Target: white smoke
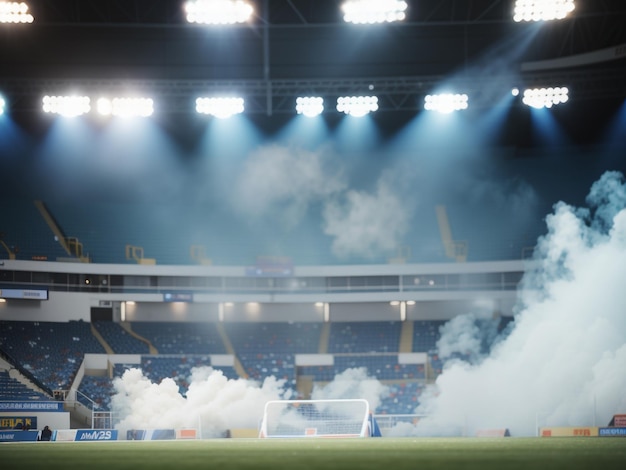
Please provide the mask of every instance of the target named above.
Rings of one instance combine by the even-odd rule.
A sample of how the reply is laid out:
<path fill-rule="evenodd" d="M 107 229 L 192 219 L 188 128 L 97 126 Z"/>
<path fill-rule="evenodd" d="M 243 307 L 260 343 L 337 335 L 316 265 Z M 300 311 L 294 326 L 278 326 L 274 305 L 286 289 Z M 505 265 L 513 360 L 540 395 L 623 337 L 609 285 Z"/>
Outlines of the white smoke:
<path fill-rule="evenodd" d="M 266 379 L 262 384 L 242 379 L 235 380 L 226 378 L 221 371 L 206 367 L 192 369 L 187 395 L 182 397 L 174 380 L 167 378 L 156 384 L 145 377 L 140 369 L 128 369 L 122 377 L 114 380 L 115 394 L 112 398 L 112 411 L 120 420 L 116 426 L 119 430 L 142 429 L 178 429 L 189 428 L 200 429 L 203 438 L 222 437 L 229 429 L 257 429 L 267 401 L 291 398 L 283 388 L 284 382 L 271 377 Z"/>
<path fill-rule="evenodd" d="M 458 315 L 443 325 L 440 329 L 441 336 L 437 343 L 438 357 L 443 360 L 451 359 L 460 356 L 466 361 L 472 364 L 476 364 L 484 359 L 486 351 L 495 344 L 498 337 L 499 317 L 494 318 L 491 312 L 473 312 L 468 314 Z"/>
<path fill-rule="evenodd" d="M 152 382 L 138 369 L 129 369 L 121 377 L 114 380 L 115 393 L 111 402 L 112 411 L 119 420 L 115 428 L 124 431 L 135 429 L 200 429 L 203 438 L 223 437 L 229 429 L 257 429 L 262 418 L 265 405 L 270 400 L 292 399 L 291 391 L 283 388 L 285 381 L 269 377 L 260 384 L 251 380 L 226 378 L 221 371 L 206 367 L 192 369 L 186 397 L 181 395 L 177 384 L 170 378 L 165 378 L 158 384 Z M 346 370 L 323 388 L 314 388 L 312 399 L 345 399 L 350 398 L 367 399 L 372 410 L 379 406 L 381 398 L 387 394 L 388 388 L 372 377 L 368 376 L 365 368 Z"/>
<path fill-rule="evenodd" d="M 336 375 L 333 381 L 322 387 L 315 386 L 310 397 L 315 400 L 332 399 L 364 399 L 368 401 L 370 410 L 375 410 L 380 404 L 382 398 L 388 394 L 388 387 L 373 377 L 367 375 L 367 368 L 362 367 L 358 368 L 350 368 Z"/>
<path fill-rule="evenodd" d="M 453 434 L 461 432 L 472 434 L 479 429 L 508 428 L 513 435 L 535 435 L 537 426 L 574 426 L 607 425 L 613 415 L 626 412 L 626 288 L 626 186 L 621 173 L 607 172 L 591 189 L 587 201 L 589 208 L 579 209 L 560 202 L 555 205 L 554 213 L 546 218 L 548 233 L 538 241 L 535 260 L 525 276 L 514 326 L 509 336 L 494 347 L 491 355 L 475 365 L 459 360 L 448 363 L 434 385 L 423 394 L 417 412 L 430 415 L 410 431 L 414 434 Z"/>
<path fill-rule="evenodd" d="M 386 253 L 394 253 L 410 226 L 414 203 L 411 198 L 401 196 L 406 193 L 408 178 L 404 170 L 387 171 L 379 178 L 373 191 L 349 189 L 345 170 L 329 150 L 310 151 L 295 147 L 270 145 L 261 148 L 247 159 L 234 188 L 232 203 L 238 212 L 254 220 L 277 221 L 287 228 L 295 227 L 314 209 L 322 208 L 323 230 L 325 234 L 333 237 L 332 250 L 337 257 L 362 256 L 370 259 Z"/>
<path fill-rule="evenodd" d="M 403 199 L 398 189 L 385 178 L 380 178 L 375 193 L 370 193 L 363 191 L 351 190 L 342 195 L 342 198 L 327 202 L 324 212 L 324 232 L 334 237 L 332 248 L 333 253 L 340 258 L 346 258 L 350 256 L 362 256 L 370 259 L 383 253 L 394 252 L 401 243 L 402 238 L 408 230 L 411 222 L 412 212 L 412 203 L 407 199 Z"/>
<path fill-rule="evenodd" d="M 277 145 L 270 145 L 261 148 L 247 159 L 233 191 L 233 203 L 238 211 L 247 216 L 258 218 L 275 217 L 288 227 L 294 226 L 305 216 L 311 205 L 344 190 L 345 184 L 342 173 L 337 170 L 337 165 L 331 166 L 331 155 L 326 152 L 311 152 L 303 149 L 286 147 Z"/>

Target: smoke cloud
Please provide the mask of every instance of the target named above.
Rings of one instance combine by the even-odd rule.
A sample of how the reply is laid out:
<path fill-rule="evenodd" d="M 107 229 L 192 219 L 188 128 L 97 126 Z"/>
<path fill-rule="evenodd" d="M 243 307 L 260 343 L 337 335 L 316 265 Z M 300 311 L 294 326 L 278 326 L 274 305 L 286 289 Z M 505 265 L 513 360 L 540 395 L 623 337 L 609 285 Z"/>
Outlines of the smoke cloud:
<path fill-rule="evenodd" d="M 206 367 L 193 369 L 186 398 L 181 395 L 177 386 L 173 379 L 167 378 L 156 384 L 145 377 L 140 369 L 130 369 L 114 381 L 116 393 L 112 398 L 112 410 L 121 420 L 115 427 L 122 430 L 139 429 L 179 429 L 188 428 L 201 429 L 201 437 L 206 438 L 222 437 L 228 429 L 258 428 L 266 401 L 292 398 L 283 388 L 284 382 L 271 377 L 266 379 L 262 384 L 252 381 L 241 379 L 234 380 L 226 378 L 221 371 Z"/>
<path fill-rule="evenodd" d="M 247 159 L 235 186 L 233 203 L 238 213 L 253 220 L 278 221 L 283 227 L 293 228 L 308 216 L 316 219 L 319 214 L 313 212 L 321 209 L 323 233 L 332 237 L 332 253 L 342 260 L 351 256 L 362 256 L 368 259 L 394 252 L 409 229 L 413 212 L 413 204 L 408 196 L 406 176 L 401 170 L 390 170 L 382 174 L 371 189 L 355 189 L 347 179 L 347 171 L 328 150 L 309 151 L 300 148 L 271 145 L 260 149 Z"/>
<path fill-rule="evenodd" d="M 336 375 L 333 381 L 327 384 L 323 387 L 315 387 L 311 395 L 312 399 L 364 399 L 368 401 L 371 410 L 375 410 L 380 404 L 383 397 L 387 395 L 388 391 L 388 387 L 384 385 L 374 377 L 368 376 L 366 368 L 350 368 Z"/>
<path fill-rule="evenodd" d="M 115 394 L 112 398 L 112 410 L 120 419 L 115 428 L 124 431 L 134 429 L 178 429 L 191 428 L 200 429 L 202 438 L 223 437 L 229 429 L 257 429 L 262 418 L 266 401 L 293 398 L 290 391 L 284 389 L 285 381 L 269 377 L 260 384 L 251 380 L 226 378 L 221 371 L 206 367 L 192 369 L 189 387 L 185 397 L 180 394 L 178 385 L 169 377 L 156 384 L 145 377 L 140 369 L 129 369 L 121 377 L 114 380 Z M 312 399 L 335 399 L 356 398 L 368 400 L 371 409 L 375 409 L 388 389 L 363 369 L 347 369 L 323 388 L 315 388 Z"/>
<path fill-rule="evenodd" d="M 403 198 L 401 187 L 389 173 L 379 179 L 374 192 L 351 190 L 347 191 L 338 198 L 328 201 L 325 206 L 323 215 L 324 221 L 324 233 L 333 237 L 332 250 L 336 256 L 343 259 L 353 256 L 362 256 L 368 260 L 381 254 L 392 252 L 398 248 L 403 237 L 409 229 L 413 213 L 413 202 L 407 197 Z"/>
<path fill-rule="evenodd" d="M 233 202 L 237 210 L 244 215 L 257 218 L 275 217 L 288 227 L 294 226 L 305 216 L 311 205 L 344 190 L 346 184 L 341 172 L 330 166 L 331 156 L 328 152 L 312 152 L 298 148 L 289 148 L 278 145 L 270 145 L 261 148 L 250 156 L 246 161 L 236 185 L 235 197 Z"/>
<path fill-rule="evenodd" d="M 452 319 L 442 326 L 440 330 L 441 336 L 437 344 L 438 354 L 441 360 L 460 358 L 474 365 L 483 360 L 487 352 L 496 342 L 499 336 L 498 329 L 500 321 L 499 317 L 493 318 L 491 311 L 459 315 Z"/>
<path fill-rule="evenodd" d="M 613 415 L 626 411 L 626 324 L 624 280 L 626 276 L 626 187 L 623 174 L 608 171 L 593 185 L 587 198 L 588 208 L 577 208 L 560 202 L 546 219 L 547 233 L 539 239 L 534 258 L 523 281 L 514 326 L 509 335 L 495 346 L 490 355 L 474 364 L 456 359 L 447 363 L 434 386 L 426 390 L 416 411 L 428 415 L 409 433 L 419 435 L 429 435 L 467 433 L 471 435 L 480 429 L 508 428 L 512 435 L 525 436 L 535 435 L 537 426 L 576 426 L 607 425 Z M 464 328 L 465 339 L 457 334 L 465 319 L 460 319 L 443 329 L 442 346 L 460 340 L 475 347 L 479 341 L 477 328 Z"/>

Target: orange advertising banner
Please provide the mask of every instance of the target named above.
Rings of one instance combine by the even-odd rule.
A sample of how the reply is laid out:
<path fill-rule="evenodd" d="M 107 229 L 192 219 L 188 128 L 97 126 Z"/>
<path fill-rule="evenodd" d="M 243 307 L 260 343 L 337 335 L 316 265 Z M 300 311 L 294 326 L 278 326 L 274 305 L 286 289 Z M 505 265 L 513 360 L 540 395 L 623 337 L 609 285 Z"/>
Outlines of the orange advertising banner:
<path fill-rule="evenodd" d="M 546 427 L 544 428 L 540 428 L 540 436 L 543 437 L 597 437 L 599 434 L 599 427 Z"/>

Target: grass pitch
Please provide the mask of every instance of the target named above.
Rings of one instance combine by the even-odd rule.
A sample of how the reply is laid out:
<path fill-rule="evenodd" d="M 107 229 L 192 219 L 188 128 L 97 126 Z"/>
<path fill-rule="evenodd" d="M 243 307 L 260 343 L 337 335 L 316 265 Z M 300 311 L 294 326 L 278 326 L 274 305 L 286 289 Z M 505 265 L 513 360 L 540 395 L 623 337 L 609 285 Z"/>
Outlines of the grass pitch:
<path fill-rule="evenodd" d="M 49 470 L 82 468 L 92 470 L 149 470 L 162 469 L 183 470 L 200 468 L 226 470 L 254 469 L 283 470 L 323 469 L 328 470 L 420 470 L 433 469 L 476 470 L 555 469 L 596 469 L 606 470 L 626 468 L 626 438 L 405 438 L 368 439 L 297 439 L 285 440 L 227 439 L 187 441 L 133 441 L 65 443 L 49 442 L 0 444 L 0 460 L 3 469 L 42 468 Z"/>

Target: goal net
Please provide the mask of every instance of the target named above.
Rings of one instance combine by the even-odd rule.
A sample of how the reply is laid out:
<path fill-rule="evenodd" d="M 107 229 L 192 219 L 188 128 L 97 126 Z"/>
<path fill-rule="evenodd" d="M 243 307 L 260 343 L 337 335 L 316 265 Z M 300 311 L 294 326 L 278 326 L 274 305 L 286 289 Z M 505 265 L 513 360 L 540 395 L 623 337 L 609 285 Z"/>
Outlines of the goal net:
<path fill-rule="evenodd" d="M 265 438 L 320 437 L 366 437 L 370 435 L 369 414 L 369 403 L 363 399 L 339 399 L 335 400 L 286 400 L 270 401 L 266 403 L 259 436 Z"/>

